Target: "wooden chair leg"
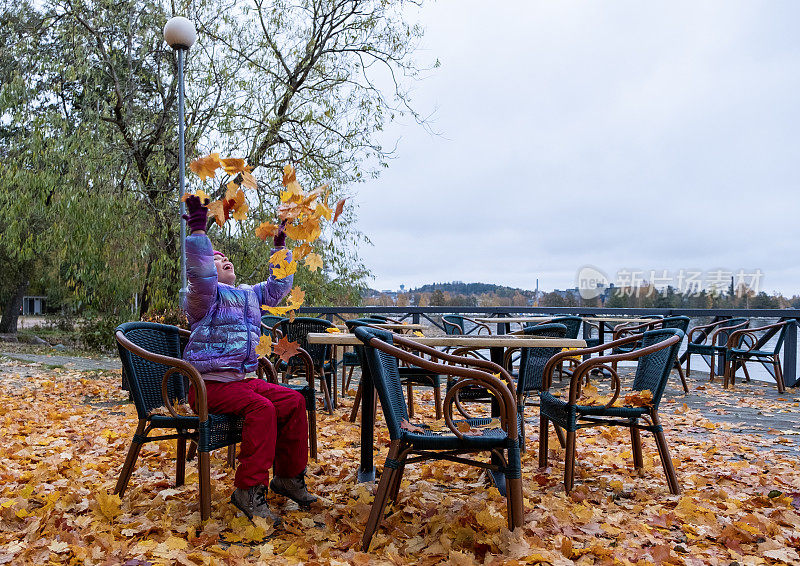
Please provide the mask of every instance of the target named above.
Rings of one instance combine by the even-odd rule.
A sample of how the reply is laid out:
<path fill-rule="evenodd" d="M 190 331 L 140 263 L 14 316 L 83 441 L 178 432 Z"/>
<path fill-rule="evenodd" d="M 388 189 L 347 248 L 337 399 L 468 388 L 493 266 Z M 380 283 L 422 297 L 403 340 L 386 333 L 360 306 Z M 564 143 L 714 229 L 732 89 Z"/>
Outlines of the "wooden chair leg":
<path fill-rule="evenodd" d="M 715 378 L 715 369 L 716 357 L 715 353 L 711 353 L 710 358 L 709 381 L 709 382 L 713 382 Z"/>
<path fill-rule="evenodd" d="M 316 413 L 315 407 L 308 411 L 308 420 L 309 432 L 308 432 L 310 447 L 310 454 L 312 459 L 317 460 L 318 455 L 317 436 Z"/>
<path fill-rule="evenodd" d="M 123 496 L 126 489 L 143 443 L 132 441 L 127 454 L 126 459 L 115 487 L 114 493 Z M 140 420 L 136 430 L 134 438 L 143 434 L 146 428 L 146 420 Z"/>
<path fill-rule="evenodd" d="M 407 385 L 407 392 L 408 414 L 409 418 L 414 418 L 414 406 L 413 389 L 413 385 L 412 381 L 408 378 Z"/>
<path fill-rule="evenodd" d="M 176 480 L 175 485 L 176 487 L 184 485 L 185 481 L 186 446 L 186 438 L 177 438 L 176 463 Z"/>
<path fill-rule="evenodd" d="M 359 409 L 361 404 L 362 394 L 362 387 L 363 381 L 359 383 L 356 393 L 353 406 L 350 414 L 349 420 L 352 424 L 356 421 Z"/>
<path fill-rule="evenodd" d="M 723 376 L 723 388 L 727 389 L 730 381 L 732 386 L 733 375 L 735 372 L 736 362 L 735 358 L 734 360 L 726 359 Z"/>
<path fill-rule="evenodd" d="M 398 496 L 405 468 L 405 458 L 402 458 L 392 481 L 392 483 L 389 487 L 388 497 L 388 501 L 392 502 L 396 501 Z"/>
<path fill-rule="evenodd" d="M 524 508 L 522 482 L 522 478 L 506 478 L 507 500 L 507 507 L 509 530 L 513 530 L 518 527 L 522 527 L 524 522 Z"/>
<path fill-rule="evenodd" d="M 745 377 L 745 381 L 749 383 L 750 379 L 749 373 L 746 366 L 746 362 L 742 362 L 742 367 L 744 371 Z"/>
<path fill-rule="evenodd" d="M 654 434 L 660 458 L 662 463 L 669 487 L 671 493 L 675 495 L 679 494 L 681 490 L 678 482 L 677 477 L 669 452 L 666 440 L 657 415 L 654 414 L 650 416 L 653 420 L 653 424 L 657 427 Z"/>
<path fill-rule="evenodd" d="M 434 383 L 433 388 L 435 407 L 435 415 L 437 420 L 442 419 L 442 407 L 440 386 L 438 383 Z"/>
<path fill-rule="evenodd" d="M 200 502 L 201 520 L 205 520 L 210 517 L 211 509 L 211 492 L 210 469 L 210 454 L 207 452 L 199 452 L 198 460 L 198 464 L 200 491 Z"/>
<path fill-rule="evenodd" d="M 333 409 L 332 402 L 330 394 L 325 377 L 324 372 L 319 374 L 321 388 L 325 401 L 327 409 L 329 415 L 333 415 Z"/>
<path fill-rule="evenodd" d="M 685 373 L 687 377 L 690 376 L 690 366 L 691 354 L 687 351 L 686 358 L 686 368 Z"/>
<path fill-rule="evenodd" d="M 773 360 L 774 365 L 775 369 L 775 377 L 779 393 L 782 394 L 785 392 L 785 384 L 782 370 L 779 358 L 776 355 Z"/>
<path fill-rule="evenodd" d="M 564 430 L 556 424 L 554 422 L 554 429 L 558 440 L 562 448 L 566 448 L 566 440 Z"/>
<path fill-rule="evenodd" d="M 643 468 L 643 457 L 640 430 L 634 426 L 630 426 L 630 430 L 632 449 L 632 456 L 635 469 L 639 470 Z"/>
<path fill-rule="evenodd" d="M 186 456 L 186 461 L 190 461 L 194 459 L 197 453 L 197 444 L 194 440 L 190 440 L 189 447 Z"/>
<path fill-rule="evenodd" d="M 236 444 L 232 444 L 227 447 L 227 464 L 230 468 L 235 469 L 237 460 L 236 455 Z"/>
<path fill-rule="evenodd" d="M 679 376 L 681 380 L 684 392 L 688 394 L 689 393 L 689 389 L 682 369 L 680 364 L 676 361 L 675 365 L 675 369 L 677 369 Z"/>
<path fill-rule="evenodd" d="M 565 468 L 564 482 L 566 494 L 570 492 L 573 486 L 574 482 L 575 454 L 576 450 L 576 431 L 566 431 Z"/>
<path fill-rule="evenodd" d="M 539 468 L 546 468 L 548 464 L 548 446 L 549 424 L 549 419 L 542 415 L 540 415 L 539 438 L 539 458 L 538 460 Z"/>
<path fill-rule="evenodd" d="M 390 462 L 396 462 L 400 451 L 399 441 L 392 441 L 387 459 L 383 469 L 378 487 L 362 539 L 362 548 L 363 552 L 368 552 L 370 543 L 373 536 L 380 524 L 389 493 L 389 488 L 392 483 L 397 472 L 396 468 L 389 467 Z"/>

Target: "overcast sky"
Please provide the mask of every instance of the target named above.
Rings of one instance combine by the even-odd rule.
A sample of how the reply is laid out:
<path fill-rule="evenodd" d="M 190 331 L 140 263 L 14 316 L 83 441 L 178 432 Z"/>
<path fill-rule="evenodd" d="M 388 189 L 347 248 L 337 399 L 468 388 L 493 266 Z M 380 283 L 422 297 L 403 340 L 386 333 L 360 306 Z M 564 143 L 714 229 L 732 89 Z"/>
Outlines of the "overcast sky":
<path fill-rule="evenodd" d="M 391 125 L 386 145 L 399 138 L 397 157 L 379 179 L 358 187 L 359 227 L 375 244 L 360 250 L 374 277 L 372 288 L 393 289 L 446 281 L 484 282 L 534 289 L 538 277 L 541 290 L 574 287 L 578 269 L 591 264 L 615 282 L 621 269 L 676 278 L 681 270 L 708 278 L 719 270 L 756 276 L 761 291 L 799 294 L 797 198 L 800 130 L 800 2 L 657 2 L 621 1 L 562 2 L 442 0 L 426 5 L 416 16 L 426 31 L 419 60 L 439 59 L 443 65 L 413 87 L 416 107 L 423 113 L 437 109 L 432 127 L 442 134 L 434 137 L 408 120 Z"/>

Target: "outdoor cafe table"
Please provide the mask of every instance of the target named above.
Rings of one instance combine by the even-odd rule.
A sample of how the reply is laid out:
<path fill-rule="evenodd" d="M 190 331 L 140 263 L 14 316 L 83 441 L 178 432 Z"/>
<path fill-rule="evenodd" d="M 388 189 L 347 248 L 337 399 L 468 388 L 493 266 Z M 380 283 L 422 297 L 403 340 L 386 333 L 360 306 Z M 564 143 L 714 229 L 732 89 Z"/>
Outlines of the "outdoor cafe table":
<path fill-rule="evenodd" d="M 371 323 L 369 325 L 393 331 L 421 331 L 427 328 L 425 325 L 417 323 L 410 323 L 406 324 L 402 323 Z M 337 325 L 337 328 L 346 332 L 347 328 L 346 325 Z"/>
<path fill-rule="evenodd" d="M 497 324 L 497 332 L 501 334 L 508 333 L 510 329 L 510 324 L 524 324 L 531 323 L 535 324 L 551 320 L 558 317 L 558 315 L 552 316 L 512 317 L 476 318 L 475 321 L 486 324 Z M 649 318 L 642 318 L 593 316 L 591 317 L 583 317 L 584 322 L 594 322 L 598 323 L 598 333 L 601 344 L 603 342 L 607 325 L 612 324 L 632 323 L 637 324 L 654 321 L 655 319 Z"/>
<path fill-rule="evenodd" d="M 414 341 L 432 347 L 469 347 L 479 349 L 489 348 L 491 360 L 502 366 L 504 348 L 509 347 L 561 347 L 578 348 L 585 347 L 585 341 L 581 339 L 547 338 L 512 335 L 478 336 L 449 335 L 439 336 L 413 337 Z M 361 427 L 361 446 L 360 465 L 357 476 L 359 482 L 375 481 L 375 468 L 373 462 L 374 436 L 374 417 L 373 410 L 375 390 L 369 368 L 362 368 Z M 345 333 L 310 333 L 306 336 L 310 344 L 330 344 L 336 346 L 359 346 L 363 343 L 353 334 Z M 504 476 L 493 474 L 494 481 L 501 493 L 505 494 Z"/>

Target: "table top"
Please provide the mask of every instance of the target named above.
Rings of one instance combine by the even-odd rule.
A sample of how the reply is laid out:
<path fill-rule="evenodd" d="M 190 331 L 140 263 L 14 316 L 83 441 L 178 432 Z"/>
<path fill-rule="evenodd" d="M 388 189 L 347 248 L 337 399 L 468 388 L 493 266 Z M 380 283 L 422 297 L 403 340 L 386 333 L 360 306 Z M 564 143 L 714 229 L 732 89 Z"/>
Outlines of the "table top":
<path fill-rule="evenodd" d="M 417 330 L 421 331 L 427 328 L 425 325 L 416 323 L 410 323 L 406 324 L 402 323 L 374 323 L 369 325 L 393 331 L 413 331 Z M 347 326 L 343 324 L 337 324 L 337 328 L 347 333 Z"/>
<path fill-rule="evenodd" d="M 558 347 L 581 348 L 586 346 L 585 340 L 578 339 L 531 337 L 518 335 L 494 335 L 490 336 L 454 335 L 438 336 L 410 337 L 412 340 L 428 346 L 437 347 L 472 347 L 479 348 L 502 347 Z M 307 338 L 309 343 L 316 344 L 328 344 L 344 346 L 361 345 L 360 341 L 355 335 L 347 333 L 308 333 Z"/>
<path fill-rule="evenodd" d="M 516 323 L 520 324 L 527 323 L 536 323 L 551 320 L 558 317 L 558 315 L 552 316 L 515 317 L 476 318 L 475 321 L 487 324 L 492 323 Z M 656 319 L 635 318 L 625 317 L 613 317 L 592 316 L 588 317 L 583 317 L 584 320 L 592 322 L 627 323 L 632 323 L 636 324 L 658 320 Z"/>

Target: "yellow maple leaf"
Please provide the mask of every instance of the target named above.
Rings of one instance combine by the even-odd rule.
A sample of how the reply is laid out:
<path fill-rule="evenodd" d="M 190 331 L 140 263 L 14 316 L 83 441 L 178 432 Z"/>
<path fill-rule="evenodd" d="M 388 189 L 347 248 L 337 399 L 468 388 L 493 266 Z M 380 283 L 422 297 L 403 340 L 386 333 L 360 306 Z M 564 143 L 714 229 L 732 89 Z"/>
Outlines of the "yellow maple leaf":
<path fill-rule="evenodd" d="M 317 271 L 322 267 L 323 263 L 321 258 L 317 253 L 312 253 L 307 255 L 304 259 L 305 263 L 311 271 Z"/>
<path fill-rule="evenodd" d="M 280 196 L 281 202 L 284 203 L 290 200 L 294 196 L 296 196 L 292 193 L 284 190 L 285 191 L 281 191 Z"/>
<path fill-rule="evenodd" d="M 294 195 L 298 195 L 298 196 L 302 194 L 302 189 L 299 183 L 296 180 L 291 182 L 286 185 L 286 191 Z"/>
<path fill-rule="evenodd" d="M 273 274 L 276 278 L 281 279 L 285 278 L 295 273 L 297 269 L 297 261 L 292 261 L 284 266 L 278 266 L 273 268 Z"/>
<path fill-rule="evenodd" d="M 218 160 L 225 172 L 231 175 L 244 171 L 245 171 L 245 160 L 241 158 L 224 158 Z"/>
<path fill-rule="evenodd" d="M 413 335 L 421 337 L 424 337 L 424 335 L 421 331 L 417 330 L 415 330 L 414 332 L 413 330 Z"/>
<path fill-rule="evenodd" d="M 188 548 L 188 541 L 182 538 L 171 536 L 166 540 L 166 545 L 169 550 L 184 550 Z"/>
<path fill-rule="evenodd" d="M 226 220 L 224 206 L 222 200 L 218 200 L 208 204 L 207 206 L 209 213 L 214 219 L 218 226 L 223 226 Z"/>
<path fill-rule="evenodd" d="M 100 513 L 110 521 L 112 521 L 122 513 L 121 508 L 121 497 L 117 494 L 110 495 L 106 492 L 102 490 L 96 493 L 96 499 Z"/>
<path fill-rule="evenodd" d="M 262 335 L 259 340 L 259 342 L 255 349 L 256 355 L 259 357 L 267 357 L 271 354 L 272 350 L 272 343 L 270 335 Z"/>
<path fill-rule="evenodd" d="M 341 331 L 339 328 L 335 327 L 330 327 L 325 330 L 328 333 L 341 333 Z"/>
<path fill-rule="evenodd" d="M 194 193 L 185 193 L 181 199 L 182 202 L 185 202 L 189 197 L 193 195 L 198 197 L 203 205 L 207 205 L 211 200 L 207 193 L 201 189 L 199 189 Z"/>
<path fill-rule="evenodd" d="M 242 184 L 246 187 L 254 190 L 258 187 L 257 181 L 253 175 L 248 170 L 244 170 L 241 172 L 242 178 Z"/>
<path fill-rule="evenodd" d="M 304 301 L 305 296 L 305 292 L 298 287 L 293 287 L 288 297 L 288 302 L 294 307 L 298 307 L 302 305 Z"/>
<path fill-rule="evenodd" d="M 272 307 L 264 305 L 260 308 L 264 311 L 268 312 L 273 315 L 284 317 L 288 312 L 293 310 L 293 307 L 288 306 L 278 307 Z"/>
<path fill-rule="evenodd" d="M 231 180 L 226 186 L 226 190 L 225 199 L 231 200 L 236 198 L 237 192 L 240 188 L 239 184 Z"/>
<path fill-rule="evenodd" d="M 273 253 L 270 257 L 270 263 L 276 266 L 285 267 L 288 263 L 288 250 L 284 248 L 285 249 L 280 249 Z"/>
<path fill-rule="evenodd" d="M 269 237 L 274 237 L 278 232 L 279 226 L 268 222 L 264 222 L 259 225 L 255 230 L 256 236 L 264 241 Z"/>
<path fill-rule="evenodd" d="M 300 246 L 296 247 L 293 251 L 293 257 L 298 261 L 302 259 L 309 254 L 312 250 L 311 246 L 307 243 L 305 243 Z"/>
<path fill-rule="evenodd" d="M 204 181 L 208 178 L 215 178 L 216 169 L 220 167 L 220 162 L 219 153 L 212 153 L 207 156 L 199 158 L 190 163 L 190 170 L 197 175 Z"/>

